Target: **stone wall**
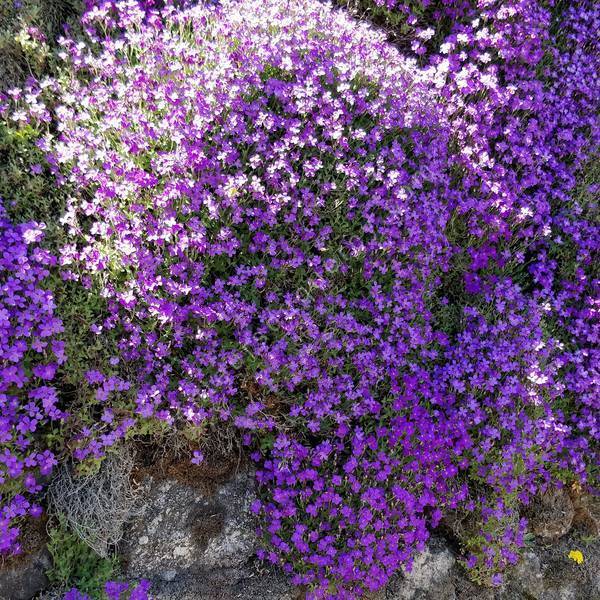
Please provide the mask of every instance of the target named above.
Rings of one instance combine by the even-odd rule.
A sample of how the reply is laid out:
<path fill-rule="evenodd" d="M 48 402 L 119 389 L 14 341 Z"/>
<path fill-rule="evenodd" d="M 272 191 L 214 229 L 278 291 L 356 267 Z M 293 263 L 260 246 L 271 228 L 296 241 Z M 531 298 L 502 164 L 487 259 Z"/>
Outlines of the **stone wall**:
<path fill-rule="evenodd" d="M 254 554 L 258 542 L 250 506 L 255 496 L 253 473 L 246 467 L 230 467 L 209 475 L 194 471 L 197 467 L 184 463 L 161 469 L 154 468 L 138 470 L 137 509 L 125 527 L 124 536 L 118 547 L 125 579 L 133 581 L 144 577 L 152 581 L 153 597 L 159 600 L 302 600 L 304 591 L 294 587 L 280 571 L 256 560 Z M 524 552 L 522 561 L 509 575 L 503 588 L 492 590 L 471 584 L 458 561 L 453 541 L 441 536 L 433 536 L 426 550 L 416 558 L 412 570 L 398 575 L 374 600 L 600 600 L 600 542 L 593 540 L 593 528 L 598 526 L 589 498 L 573 504 L 565 492 L 556 492 L 561 498 L 541 498 L 537 514 L 530 515 L 534 536 Z M 0 600 L 28 600 L 49 586 L 43 571 L 49 567 L 49 557 L 42 547 L 16 563 L 0 571 Z M 580 565 L 568 558 L 570 549 L 581 549 L 585 561 Z M 51 591 L 37 598 L 56 598 Z"/>

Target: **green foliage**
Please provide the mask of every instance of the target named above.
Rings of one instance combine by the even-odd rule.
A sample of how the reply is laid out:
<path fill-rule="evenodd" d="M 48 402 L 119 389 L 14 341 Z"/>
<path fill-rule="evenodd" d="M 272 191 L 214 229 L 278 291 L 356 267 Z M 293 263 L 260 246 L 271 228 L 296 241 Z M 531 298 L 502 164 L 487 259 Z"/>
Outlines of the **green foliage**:
<path fill-rule="evenodd" d="M 441 16 L 436 12 L 448 4 L 440 0 L 427 1 L 419 0 L 408 0 L 396 1 L 394 7 L 389 9 L 384 1 L 381 6 L 373 0 L 337 0 L 340 5 L 347 6 L 360 15 L 367 16 L 369 20 L 386 30 L 389 36 L 401 49 L 407 50 L 414 39 L 415 27 L 409 20 L 410 15 L 417 19 L 418 23 L 423 27 L 432 26 L 435 31 L 434 36 L 425 45 L 430 49 L 437 48 L 451 31 L 453 20 L 445 16 Z"/>
<path fill-rule="evenodd" d="M 109 581 L 118 569 L 118 564 L 115 557 L 102 558 L 77 537 L 68 527 L 64 518 L 58 517 L 58 523 L 49 532 L 49 539 L 48 548 L 53 561 L 53 566 L 47 573 L 51 582 L 61 587 L 69 589 L 75 587 L 80 591 L 87 594 L 93 599 L 104 599 L 104 584 Z"/>
<path fill-rule="evenodd" d="M 52 60 L 51 50 L 57 37 L 62 33 L 64 25 L 68 24 L 71 28 L 77 27 L 77 15 L 82 12 L 83 4 L 81 0 L 22 0 L 17 3 L 12 0 L 0 0 L 0 90 L 19 84 L 29 75 L 42 76 L 49 70 Z"/>
<path fill-rule="evenodd" d="M 0 121 L 0 197 L 6 200 L 6 207 L 12 217 L 25 221 L 33 220 L 54 223 L 58 214 L 64 206 L 64 192 L 58 189 L 53 178 L 44 166 L 43 152 L 35 145 L 43 133 L 30 125 L 20 127 L 9 122 Z"/>

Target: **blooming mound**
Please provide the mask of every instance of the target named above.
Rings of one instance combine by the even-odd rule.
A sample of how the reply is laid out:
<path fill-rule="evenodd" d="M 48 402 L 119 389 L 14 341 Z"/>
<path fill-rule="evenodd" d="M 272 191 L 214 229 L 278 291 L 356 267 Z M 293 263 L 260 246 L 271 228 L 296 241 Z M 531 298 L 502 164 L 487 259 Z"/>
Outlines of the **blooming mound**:
<path fill-rule="evenodd" d="M 382 587 L 401 566 L 408 566 L 441 519 L 465 509 L 477 517 L 477 528 L 461 540 L 468 564 L 480 578 L 498 582 L 498 573 L 517 560 L 526 524 L 518 508 L 551 483 L 570 478 L 592 484 L 598 437 L 598 277 L 592 272 L 598 236 L 588 190 L 570 201 L 577 178 L 599 139 L 592 107 L 598 84 L 589 55 L 578 56 L 580 72 L 571 69 L 579 42 L 592 43 L 581 12 L 572 9 L 560 49 L 544 50 L 551 40 L 550 13 L 533 1 L 469 8 L 472 22 L 457 19 L 438 54 L 424 45 L 441 33 L 415 27 L 415 58 L 406 58 L 369 26 L 314 0 L 248 0 L 184 9 L 144 10 L 135 2 L 100 3 L 83 17 L 88 42 L 63 41 L 61 75 L 13 92 L 3 109 L 15 129 L 33 136 L 45 157 L 45 167 L 64 191 L 60 213 L 49 217 L 50 240 L 43 250 L 39 224 L 14 226 L 3 216 L 0 243 L 8 249 L 2 284 L 2 393 L 3 478 L 12 478 L 17 492 L 3 494 L 3 550 L 15 550 L 15 517 L 40 511 L 28 503 L 40 489 L 34 473 L 50 471 L 56 453 L 88 463 L 100 460 L 110 447 L 164 425 L 202 437 L 209 428 L 234 427 L 256 464 L 259 499 L 253 506 L 265 544 L 258 555 L 280 565 L 317 598 L 353 598 Z M 60 320 L 62 306 L 80 305 L 77 318 Z M 551 60 L 556 72 L 543 72 L 543 60 Z M 86 347 L 85 369 L 76 357 Z M 27 211 L 15 201 L 11 215 Z"/>
<path fill-rule="evenodd" d="M 39 516 L 42 507 L 29 501 L 21 492 L 34 493 L 42 489 L 36 480 L 35 474 L 48 475 L 57 461 L 49 450 L 36 448 L 34 437 L 39 425 L 50 419 L 61 419 L 64 415 L 57 405 L 58 401 L 57 392 L 51 384 L 58 366 L 64 362 L 64 344 L 59 335 L 63 329 L 62 322 L 56 315 L 52 293 L 42 287 L 49 268 L 57 259 L 38 245 L 43 235 L 43 225 L 33 222 L 15 226 L 8 220 L 3 207 L 0 203 L 0 366 L 0 439 L 4 447 L 0 459 L 3 494 L 8 496 L 0 521 L 0 548 L 2 552 L 19 550 L 18 529 L 10 526 L 14 518 L 28 514 Z"/>

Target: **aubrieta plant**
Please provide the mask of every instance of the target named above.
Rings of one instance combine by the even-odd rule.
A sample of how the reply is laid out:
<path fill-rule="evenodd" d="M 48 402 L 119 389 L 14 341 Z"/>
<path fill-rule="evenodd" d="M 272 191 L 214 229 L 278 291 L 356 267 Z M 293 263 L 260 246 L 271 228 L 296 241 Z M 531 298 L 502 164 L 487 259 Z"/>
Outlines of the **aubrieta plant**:
<path fill-rule="evenodd" d="M 216 5 L 161 9 L 131 0 L 93 3 L 83 18 L 87 41 L 62 40 L 58 75 L 9 92 L 1 105 L 11 135 L 35 132 L 36 147 L 64 195 L 64 203 L 47 225 L 53 236 L 43 243 L 44 224 L 18 221 L 32 209 L 16 201 L 3 217 L 2 336 L 3 552 L 18 551 L 18 519 L 36 513 L 41 481 L 59 456 L 85 462 L 101 460 L 107 449 L 153 422 L 177 428 L 235 425 L 256 464 L 259 498 L 253 506 L 265 544 L 258 555 L 281 566 L 313 598 L 353 599 L 380 588 L 425 545 L 431 530 L 455 512 L 469 512 L 476 522 L 461 538 L 465 562 L 479 581 L 500 586 L 505 569 L 516 562 L 527 525 L 518 510 L 546 487 L 576 480 L 592 489 L 597 483 L 600 398 L 597 172 L 594 161 L 600 135 L 597 110 L 600 10 L 588 1 L 564 6 L 530 0 L 387 3 L 383 10 L 399 16 L 413 42 L 402 52 L 371 26 L 316 0 L 232 0 Z M 79 333 L 95 340 L 82 381 L 72 392 Z M 78 289 L 89 307 L 77 317 L 86 330 L 61 319 L 74 295 L 63 290 Z M 65 380 L 72 391 L 60 401 Z"/>
<path fill-rule="evenodd" d="M 59 396 L 53 380 L 59 367 L 65 360 L 64 343 L 61 339 L 62 321 L 55 313 L 53 294 L 44 288 L 44 282 L 57 259 L 39 245 L 44 233 L 44 224 L 33 222 L 14 225 L 8 220 L 4 207 L 0 204 L 0 438 L 2 445 L 0 476 L 3 504 L 0 516 L 0 549 L 2 553 L 19 551 L 18 529 L 13 526 L 14 520 L 27 515 L 38 517 L 43 509 L 32 499 L 42 489 L 37 477 L 48 475 L 57 461 L 52 452 L 36 443 L 36 434 L 41 426 L 51 421 L 61 421 L 66 415 L 59 406 Z"/>

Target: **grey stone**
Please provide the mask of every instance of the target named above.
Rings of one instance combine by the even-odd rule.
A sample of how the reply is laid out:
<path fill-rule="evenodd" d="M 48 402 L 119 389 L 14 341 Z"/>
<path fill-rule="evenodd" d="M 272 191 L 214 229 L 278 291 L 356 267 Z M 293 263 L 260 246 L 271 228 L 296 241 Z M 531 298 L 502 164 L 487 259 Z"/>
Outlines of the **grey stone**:
<path fill-rule="evenodd" d="M 51 559 L 46 549 L 41 549 L 27 556 L 21 557 L 12 566 L 8 566 L 0 569 L 0 600 L 28 600 L 48 587 L 49 581 L 44 572 L 51 566 Z"/>
<path fill-rule="evenodd" d="M 507 598 L 503 597 L 502 592 L 495 593 L 492 589 L 479 585 L 470 580 L 465 570 L 461 567 L 457 566 L 453 571 L 452 581 L 455 588 L 456 598 L 458 600 L 523 600 L 522 595 L 513 595 Z"/>
<path fill-rule="evenodd" d="M 581 597 L 575 584 L 567 584 L 555 589 L 544 590 L 539 596 L 539 600 L 580 600 Z M 588 596 L 587 598 L 592 598 Z"/>
<path fill-rule="evenodd" d="M 539 598 L 544 591 L 545 585 L 541 562 L 539 557 L 533 551 L 529 550 L 524 552 L 521 560 L 515 568 L 510 577 L 510 581 L 513 587 L 520 592 L 534 598 Z"/>
<path fill-rule="evenodd" d="M 152 580 L 152 597 L 157 600 L 294 600 L 299 596 L 288 578 L 275 568 L 267 567 L 252 559 L 258 542 L 249 505 L 255 500 L 253 473 L 246 472 L 237 474 L 210 491 L 204 486 L 193 487 L 176 479 L 157 479 L 149 475 L 142 484 L 143 496 L 140 512 L 127 527 L 125 539 L 121 546 L 121 553 L 125 561 L 127 579 L 144 578 Z"/>
<path fill-rule="evenodd" d="M 423 552 L 416 556 L 410 571 L 404 570 L 403 574 L 392 579 L 386 591 L 386 600 L 456 600 L 456 594 L 451 579 L 451 571 L 456 561 L 451 551 L 442 540 L 434 538 Z"/>
<path fill-rule="evenodd" d="M 142 577 L 170 582 L 219 569 L 230 569 L 242 566 L 254 554 L 256 541 L 250 506 L 254 498 L 253 477 L 251 473 L 239 473 L 224 483 L 212 495 L 173 479 L 159 480 L 149 476 L 144 483 L 144 497 L 140 513 L 127 528 L 126 539 L 120 547 L 125 559 L 127 576 L 131 578 Z"/>
<path fill-rule="evenodd" d="M 271 567 L 267 568 L 249 564 L 245 569 L 232 571 L 227 569 L 211 573 L 207 576 L 192 576 L 179 578 L 170 583 L 160 582 L 152 588 L 152 600 L 296 600 L 300 597 L 299 592 L 281 572 Z"/>
<path fill-rule="evenodd" d="M 600 600 L 600 541 L 590 542 L 583 547 L 577 533 L 571 533 L 566 537 L 552 542 L 534 543 L 523 553 L 521 560 L 507 575 L 507 593 L 500 596 L 501 600 L 510 600 L 525 598 L 529 600 Z M 583 549 L 584 564 L 578 565 L 567 556 L 572 549 Z"/>
<path fill-rule="evenodd" d="M 301 597 L 297 588 L 291 585 L 289 578 L 279 571 L 273 568 L 260 571 L 253 571 L 250 576 L 239 581 L 232 590 L 234 600 L 296 600 Z"/>

